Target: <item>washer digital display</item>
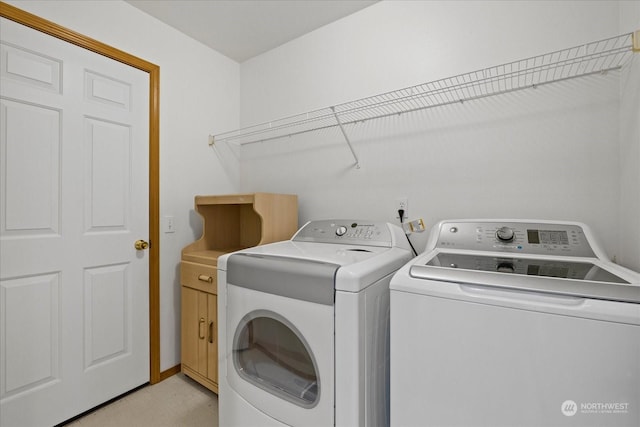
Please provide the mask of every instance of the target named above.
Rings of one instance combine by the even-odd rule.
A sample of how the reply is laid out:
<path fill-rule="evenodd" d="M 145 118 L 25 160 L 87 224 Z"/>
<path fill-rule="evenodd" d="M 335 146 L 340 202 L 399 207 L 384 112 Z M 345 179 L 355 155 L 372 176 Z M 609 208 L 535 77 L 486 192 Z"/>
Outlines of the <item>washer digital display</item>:
<path fill-rule="evenodd" d="M 547 230 L 542 230 L 528 229 L 527 232 L 528 244 L 544 244 L 565 245 L 569 245 L 569 240 L 567 231 Z"/>

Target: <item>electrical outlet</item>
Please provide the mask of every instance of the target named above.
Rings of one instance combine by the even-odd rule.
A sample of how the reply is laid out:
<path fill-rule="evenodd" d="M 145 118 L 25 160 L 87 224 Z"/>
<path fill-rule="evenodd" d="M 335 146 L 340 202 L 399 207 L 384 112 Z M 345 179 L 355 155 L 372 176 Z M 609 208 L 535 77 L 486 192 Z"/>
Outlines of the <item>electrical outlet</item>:
<path fill-rule="evenodd" d="M 402 197 L 397 199 L 396 204 L 396 218 L 403 220 L 408 218 L 408 200 L 406 197 Z M 403 210 L 404 212 L 403 218 L 399 218 L 397 213 L 399 210 Z"/>
<path fill-rule="evenodd" d="M 418 232 L 422 232 L 425 230 L 425 226 L 424 222 L 422 218 L 419 218 L 419 219 L 411 221 L 407 223 L 409 230 L 411 233 Z"/>

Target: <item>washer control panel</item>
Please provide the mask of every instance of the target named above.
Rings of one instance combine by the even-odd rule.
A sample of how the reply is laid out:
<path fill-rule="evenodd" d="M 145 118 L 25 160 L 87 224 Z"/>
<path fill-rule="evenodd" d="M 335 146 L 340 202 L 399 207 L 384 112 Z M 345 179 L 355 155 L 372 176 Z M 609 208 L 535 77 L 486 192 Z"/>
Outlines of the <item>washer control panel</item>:
<path fill-rule="evenodd" d="M 444 221 L 440 225 L 436 247 L 447 249 L 456 249 L 551 255 L 585 257 L 596 257 L 582 227 L 574 224 L 522 222 L 484 222 Z"/>
<path fill-rule="evenodd" d="M 342 220 L 320 220 L 318 221 L 311 221 L 304 226 L 296 233 L 292 239 L 294 241 L 299 241 L 323 243 L 335 243 L 373 246 L 392 247 L 393 243 L 392 236 L 387 223 L 374 221 Z"/>

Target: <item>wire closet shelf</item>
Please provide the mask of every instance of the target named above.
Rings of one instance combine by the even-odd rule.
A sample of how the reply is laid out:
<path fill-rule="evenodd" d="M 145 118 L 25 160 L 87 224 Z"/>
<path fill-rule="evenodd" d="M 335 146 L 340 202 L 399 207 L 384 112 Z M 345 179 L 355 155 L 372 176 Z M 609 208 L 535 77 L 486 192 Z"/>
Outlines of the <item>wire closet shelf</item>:
<path fill-rule="evenodd" d="M 210 138 L 210 144 L 225 142 L 241 145 L 267 141 L 333 127 L 340 127 L 351 148 L 345 129 L 349 125 L 374 119 L 483 98 L 561 81 L 620 69 L 629 61 L 633 53 L 638 51 L 640 42 L 640 31 L 622 35 L 468 73 L 442 79 L 292 116 L 215 135 Z"/>

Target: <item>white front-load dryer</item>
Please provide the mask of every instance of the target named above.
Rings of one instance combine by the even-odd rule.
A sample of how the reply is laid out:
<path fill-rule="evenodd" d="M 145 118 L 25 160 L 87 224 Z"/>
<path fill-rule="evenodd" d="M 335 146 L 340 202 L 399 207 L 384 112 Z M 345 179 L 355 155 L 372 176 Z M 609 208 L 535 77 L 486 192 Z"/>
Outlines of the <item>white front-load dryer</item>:
<path fill-rule="evenodd" d="M 298 231 L 291 240 L 254 247 L 223 256 L 218 261 L 219 403 L 219 426 L 348 426 L 387 425 L 389 420 L 389 282 L 394 273 L 413 257 L 405 236 L 399 227 L 383 222 L 348 220 L 310 221 Z"/>

